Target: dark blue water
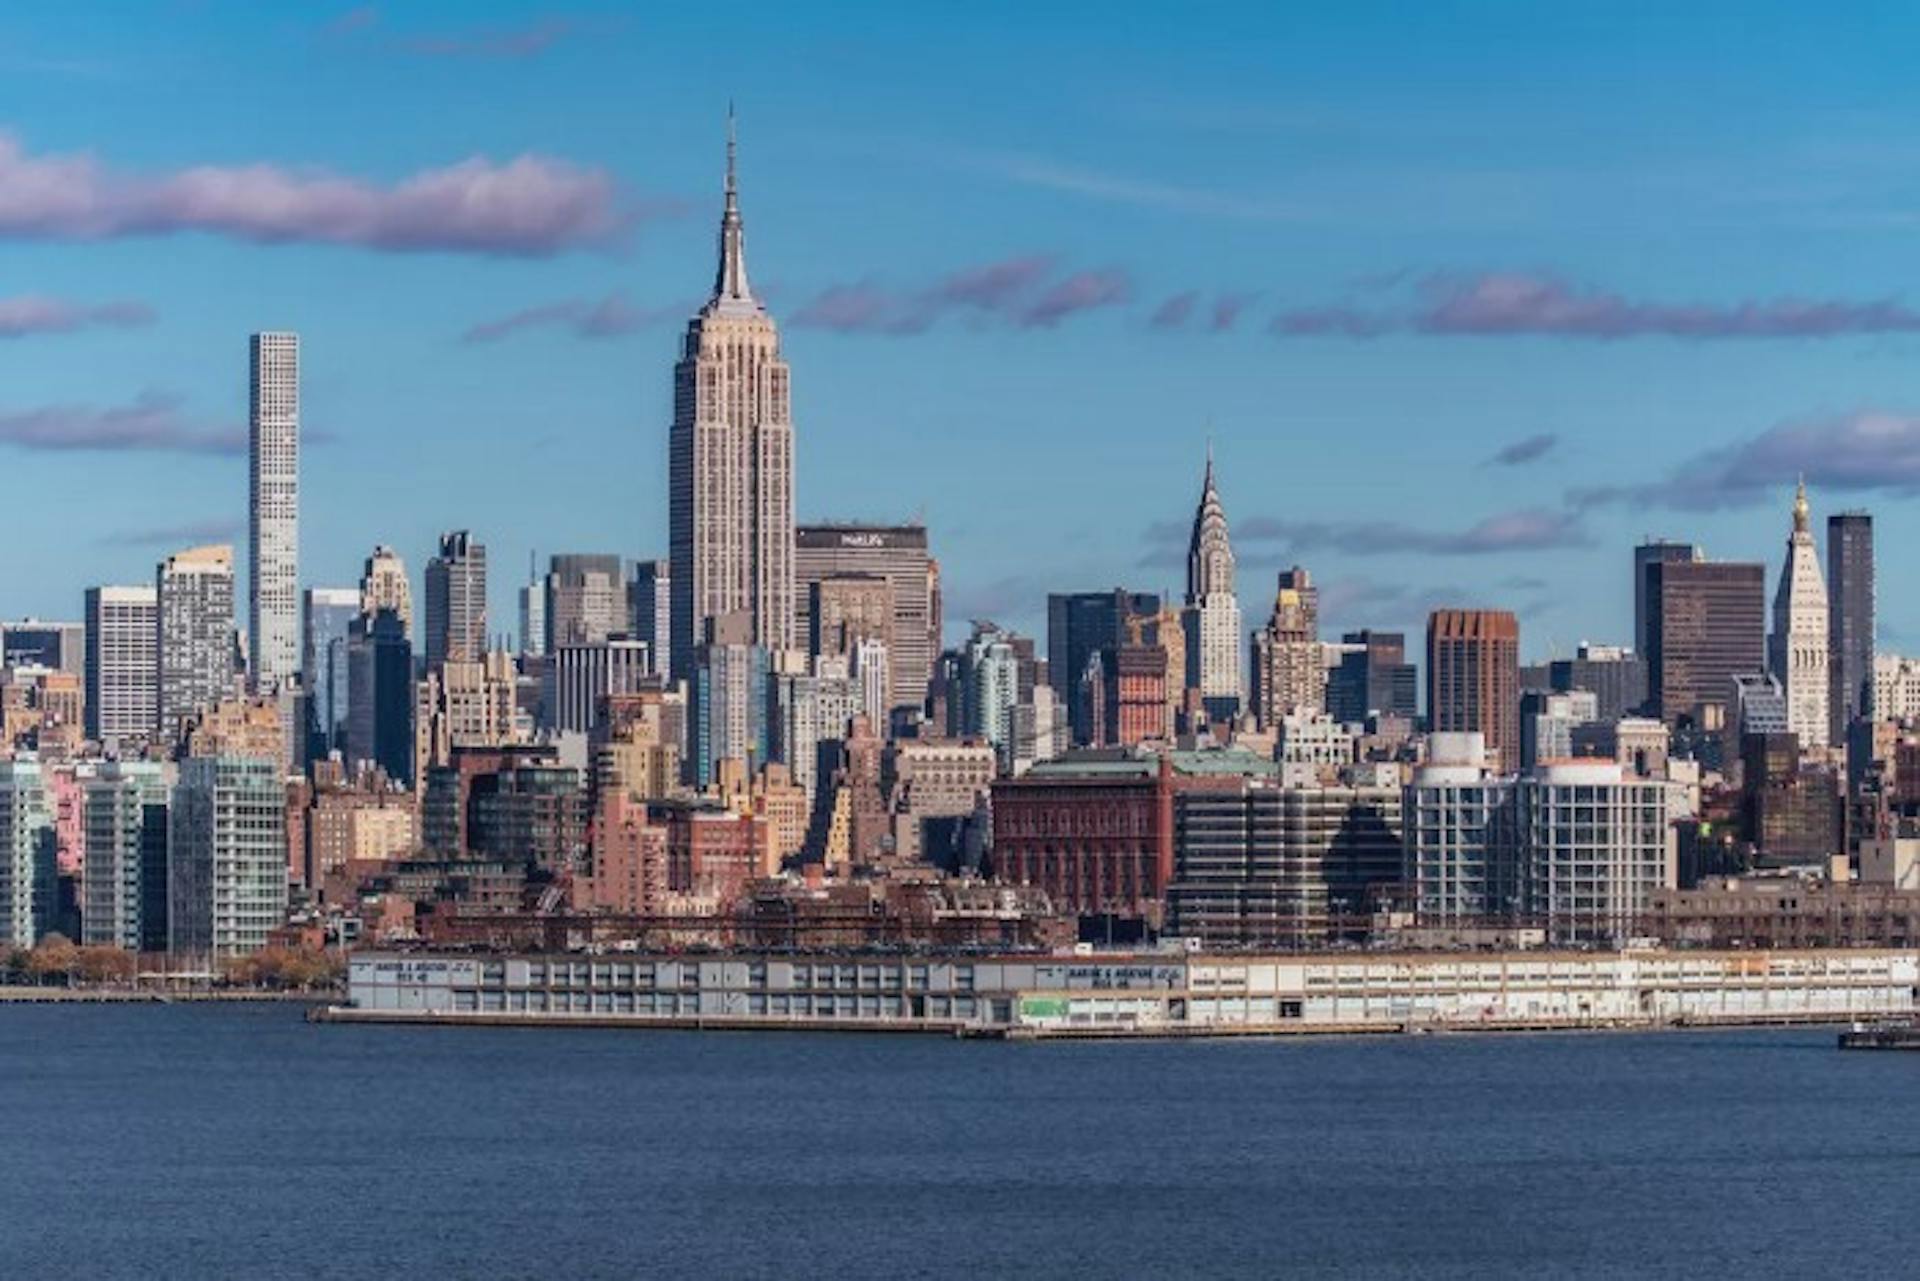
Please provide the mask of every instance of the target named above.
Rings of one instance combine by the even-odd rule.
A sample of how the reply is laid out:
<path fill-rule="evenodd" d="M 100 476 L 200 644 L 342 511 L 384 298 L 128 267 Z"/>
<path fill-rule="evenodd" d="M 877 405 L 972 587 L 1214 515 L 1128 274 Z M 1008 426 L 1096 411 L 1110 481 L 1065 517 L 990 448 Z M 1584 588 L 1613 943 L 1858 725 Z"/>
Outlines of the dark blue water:
<path fill-rule="evenodd" d="M 0 1277 L 619 1276 L 1560 1276 L 1911 1275 L 1920 1264 L 1920 1054 L 1840 1054 L 1829 1032 L 1745 1032 L 1200 1044 L 996 1044 L 881 1037 L 313 1027 L 290 1007 L 0 1008 Z"/>

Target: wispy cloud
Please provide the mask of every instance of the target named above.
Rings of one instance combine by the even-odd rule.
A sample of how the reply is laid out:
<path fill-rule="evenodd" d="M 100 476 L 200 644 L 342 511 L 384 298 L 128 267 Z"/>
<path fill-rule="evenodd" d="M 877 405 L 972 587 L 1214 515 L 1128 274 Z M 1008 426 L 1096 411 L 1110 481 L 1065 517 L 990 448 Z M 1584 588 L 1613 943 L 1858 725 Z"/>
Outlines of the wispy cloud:
<path fill-rule="evenodd" d="M 534 57 L 578 30 L 577 24 L 565 18 L 547 17 L 520 27 L 475 28 L 461 31 L 398 34 L 384 43 L 389 47 L 407 53 L 428 57 L 474 59 L 524 59 Z M 335 39 L 357 36 L 383 27 L 385 17 L 376 5 L 363 5 L 343 12 L 322 26 L 321 35 Z"/>
<path fill-rule="evenodd" d="M 1199 298 L 1198 292 L 1189 290 L 1170 296 L 1155 308 L 1149 322 L 1154 328 L 1169 329 L 1183 327 L 1193 313 Z"/>
<path fill-rule="evenodd" d="M 230 519 L 210 519 L 168 526 L 126 529 L 106 534 L 97 540 L 98 545 L 127 547 L 180 546 L 229 541 L 237 537 L 241 530 L 241 522 Z"/>
<path fill-rule="evenodd" d="M 1553 433 L 1539 433 L 1522 438 L 1498 450 L 1488 461 L 1498 466 L 1518 466 L 1537 461 L 1552 451 L 1558 443 L 1559 437 Z"/>
<path fill-rule="evenodd" d="M 90 240 L 199 232 L 260 244 L 323 243 L 395 252 L 441 251 L 514 256 L 541 256 L 614 242 L 650 210 L 622 201 L 609 174 L 528 153 L 500 164 L 481 156 L 416 174 L 387 187 L 322 171 L 293 171 L 270 165 L 193 167 L 154 177 L 111 171 L 88 153 L 32 154 L 12 134 L 0 133 L 0 240 Z"/>
<path fill-rule="evenodd" d="M 594 339 L 626 335 L 680 315 L 689 314 L 691 304 L 677 304 L 654 308 L 634 307 L 622 293 L 617 292 L 598 299 L 570 298 L 526 308 L 501 317 L 474 324 L 460 335 L 462 343 L 486 344 L 523 331 L 544 328 L 559 328 L 579 338 Z"/>
<path fill-rule="evenodd" d="M 1068 194 L 1119 205 L 1258 221 L 1285 221 L 1303 218 L 1303 211 L 1295 202 L 1164 181 L 1126 176 L 1024 153 L 971 151 L 959 154 L 961 164 L 1025 186 Z"/>
<path fill-rule="evenodd" d="M 792 316 L 794 326 L 899 335 L 921 333 L 946 317 L 959 316 L 980 323 L 1000 323 L 1022 328 L 1051 327 L 1076 314 L 1122 304 L 1132 296 L 1129 276 L 1117 269 L 1084 270 L 1056 276 L 1053 257 L 1032 253 L 965 268 L 918 288 L 895 289 L 873 280 L 836 285 L 819 292 Z"/>
<path fill-rule="evenodd" d="M 15 411 L 0 410 L 0 445 L 37 452 L 152 452 L 215 455 L 242 454 L 248 448 L 245 428 L 214 426 L 189 420 L 181 413 L 178 398 L 150 391 L 125 406 L 55 405 Z"/>
<path fill-rule="evenodd" d="M 118 301 L 96 304 L 78 304 L 44 296 L 23 295 L 10 298 L 0 298 L 0 339 L 69 332 L 92 327 L 130 327 L 151 324 L 155 314 L 150 307 L 138 302 Z"/>
<path fill-rule="evenodd" d="M 1616 504 L 1698 511 L 1757 505 L 1803 475 L 1811 486 L 1847 493 L 1879 492 L 1905 496 L 1920 493 L 1920 415 L 1871 408 L 1836 417 L 1791 421 L 1725 447 L 1704 452 L 1679 464 L 1665 478 L 1650 482 L 1577 488 L 1569 492 L 1570 501 L 1582 508 Z"/>
<path fill-rule="evenodd" d="M 1555 550 L 1587 545 L 1590 540 L 1574 514 L 1531 508 L 1492 515 L 1463 529 L 1428 529 L 1389 520 L 1322 521 L 1260 517 L 1241 522 L 1233 531 L 1237 542 L 1277 544 L 1295 552 L 1326 550 L 1354 556 L 1406 553 L 1458 556 Z"/>
<path fill-rule="evenodd" d="M 1219 333 L 1233 330 L 1242 315 L 1259 295 L 1249 292 L 1228 292 L 1216 295 L 1205 309 L 1204 324 L 1208 332 Z M 1188 290 L 1168 297 L 1152 313 L 1149 322 L 1152 327 L 1160 329 L 1176 329 L 1185 327 L 1189 321 L 1202 311 L 1202 293 L 1197 290 Z"/>
<path fill-rule="evenodd" d="M 1856 335 L 1920 332 L 1920 312 L 1890 299 L 1859 301 L 1782 298 L 1719 304 L 1640 301 L 1606 290 L 1580 288 L 1550 276 L 1515 273 L 1488 273 L 1478 275 L 1432 274 L 1421 280 L 1407 306 L 1366 308 L 1340 304 L 1290 309 L 1273 318 L 1272 331 L 1284 337 L 1370 338 L 1395 332 L 1431 336 L 1536 336 L 1609 341 L 1653 337 L 1699 340 L 1768 339 L 1829 339 Z"/>
<path fill-rule="evenodd" d="M 409 52 L 431 57 L 525 59 L 538 55 L 575 30 L 574 24 L 562 19 L 546 19 L 522 28 L 478 30 L 460 33 L 405 37 L 396 42 L 399 47 Z"/>

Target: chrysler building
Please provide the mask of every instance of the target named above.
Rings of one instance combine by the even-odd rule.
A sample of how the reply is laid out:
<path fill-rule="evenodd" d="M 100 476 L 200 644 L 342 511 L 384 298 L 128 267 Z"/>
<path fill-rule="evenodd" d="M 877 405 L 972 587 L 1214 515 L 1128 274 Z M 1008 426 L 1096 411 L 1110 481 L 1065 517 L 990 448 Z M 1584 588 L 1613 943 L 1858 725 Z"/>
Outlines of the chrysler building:
<path fill-rule="evenodd" d="M 752 643 L 771 652 L 792 648 L 794 609 L 793 451 L 788 366 L 782 358 L 777 327 L 749 286 L 736 179 L 736 145 L 730 112 L 717 274 L 711 298 L 689 322 L 674 375 L 674 416 L 670 436 L 671 651 L 676 677 L 686 677 L 709 620 L 732 613 L 747 615 Z"/>
<path fill-rule="evenodd" d="M 1235 564 L 1223 505 L 1215 486 L 1212 451 L 1209 445 L 1202 492 L 1194 518 L 1189 551 L 1185 619 L 1188 688 L 1198 690 L 1209 721 L 1232 722 L 1242 706 L 1242 662 L 1240 614 L 1234 587 Z"/>

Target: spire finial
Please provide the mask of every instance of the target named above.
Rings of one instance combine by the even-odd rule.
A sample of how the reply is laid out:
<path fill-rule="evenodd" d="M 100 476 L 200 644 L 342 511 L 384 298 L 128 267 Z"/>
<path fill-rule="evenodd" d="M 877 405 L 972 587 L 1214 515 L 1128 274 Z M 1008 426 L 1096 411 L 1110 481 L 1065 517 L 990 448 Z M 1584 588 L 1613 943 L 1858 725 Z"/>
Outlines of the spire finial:
<path fill-rule="evenodd" d="M 744 238 L 738 202 L 737 167 L 737 138 L 735 109 L 730 99 L 728 107 L 723 216 L 720 235 L 720 252 L 714 292 L 716 302 L 754 303 L 748 282 L 744 259 Z"/>
<path fill-rule="evenodd" d="M 1809 527 L 1810 508 L 1807 496 L 1804 472 L 1798 478 L 1793 509 L 1794 529 L 1798 532 L 1806 532 Z"/>
<path fill-rule="evenodd" d="M 735 106 L 733 100 L 729 98 L 727 117 L 726 171 L 724 188 L 728 209 L 737 208 L 737 139 Z"/>

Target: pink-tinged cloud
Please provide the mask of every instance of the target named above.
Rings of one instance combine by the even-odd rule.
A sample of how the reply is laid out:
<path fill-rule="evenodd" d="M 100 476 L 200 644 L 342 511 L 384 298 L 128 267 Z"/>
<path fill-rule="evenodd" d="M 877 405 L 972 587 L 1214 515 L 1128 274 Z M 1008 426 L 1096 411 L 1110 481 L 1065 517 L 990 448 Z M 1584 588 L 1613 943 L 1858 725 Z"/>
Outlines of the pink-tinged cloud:
<path fill-rule="evenodd" d="M 370 28 L 378 24 L 380 16 L 377 8 L 372 5 L 364 5 L 344 11 L 322 27 L 322 33 L 329 36 L 342 36 Z"/>
<path fill-rule="evenodd" d="M 1255 299 L 1257 295 L 1250 293 L 1230 293 L 1220 295 L 1213 303 L 1209 324 L 1210 331 L 1225 332 L 1234 328 L 1243 312 Z"/>
<path fill-rule="evenodd" d="M 319 171 L 291 171 L 270 165 L 196 167 L 152 178 L 111 172 L 89 154 L 33 155 L 12 135 L 0 133 L 0 239 L 90 240 L 197 232 L 264 244 L 323 243 L 394 252 L 456 252 L 511 256 L 544 256 L 575 248 L 606 246 L 630 229 L 642 211 L 622 203 L 611 178 L 604 172 L 529 153 L 500 164 L 479 156 L 445 168 L 424 171 L 388 187 Z"/>
<path fill-rule="evenodd" d="M 1530 508 L 1492 515 L 1462 529 L 1432 529 L 1413 527 L 1391 519 L 1330 521 L 1256 517 L 1241 522 L 1234 530 L 1235 538 L 1249 544 L 1276 543 L 1293 552 L 1328 550 L 1355 556 L 1409 553 L 1454 556 L 1555 550 L 1586 545 L 1591 542 L 1576 513 Z"/>
<path fill-rule="evenodd" d="M 244 454 L 248 445 L 245 427 L 218 427 L 192 421 L 181 414 L 178 398 L 147 391 L 127 406 L 56 405 L 16 411 L 0 411 L 0 445 L 41 452 L 151 452 L 220 455 Z"/>
<path fill-rule="evenodd" d="M 1187 291 L 1170 296 L 1154 310 L 1149 322 L 1152 327 L 1160 329 L 1180 328 L 1185 325 L 1197 304 L 1199 295 L 1196 291 Z"/>
<path fill-rule="evenodd" d="M 1131 293 L 1126 275 L 1114 270 L 1079 272 L 1055 278 L 1053 257 L 1042 255 L 1025 255 L 956 271 L 918 289 L 896 290 L 872 280 L 832 286 L 820 292 L 793 314 L 790 321 L 798 327 L 900 335 L 921 332 L 951 315 L 969 316 L 977 323 L 999 323 L 1022 327 L 1050 327 L 1076 313 L 1124 301 Z"/>
<path fill-rule="evenodd" d="M 92 327 L 129 327 L 151 324 L 155 313 L 143 303 L 118 301 L 101 304 L 77 304 L 43 296 L 25 295 L 0 299 L 0 339 L 17 338 L 33 335 L 71 332 Z"/>
<path fill-rule="evenodd" d="M 1798 477 L 1804 477 L 1812 490 L 1847 494 L 1878 493 L 1907 497 L 1920 493 L 1920 414 L 1872 408 L 1836 417 L 1786 422 L 1729 445 L 1706 451 L 1682 462 L 1661 479 L 1646 482 L 1577 488 L 1567 498 L 1579 509 L 1617 504 L 1699 511 L 1748 506 L 1780 498 Z"/>
<path fill-rule="evenodd" d="M 1075 273 L 1057 282 L 1019 314 L 1019 323 L 1026 326 L 1052 327 L 1067 317 L 1083 312 L 1124 303 L 1131 295 L 1131 286 L 1126 274 L 1113 268 Z"/>
<path fill-rule="evenodd" d="M 470 345 L 493 342 L 519 332 L 542 328 L 560 328 L 579 338 L 606 338 L 626 335 L 677 316 L 692 313 L 692 304 L 654 308 L 639 308 L 630 303 L 623 294 L 617 292 L 600 299 L 569 298 L 524 309 L 495 319 L 477 323 L 462 333 L 461 341 Z"/>
<path fill-rule="evenodd" d="M 1287 311 L 1275 318 L 1271 329 L 1282 336 L 1372 337 L 1397 332 L 1431 336 L 1537 336 L 1610 341 L 1649 337 L 1701 340 L 1762 339 L 1823 339 L 1872 334 L 1920 332 L 1920 312 L 1891 300 L 1846 301 L 1786 298 L 1719 304 L 1679 304 L 1639 301 L 1611 291 L 1577 288 L 1553 277 L 1513 273 L 1471 275 L 1431 274 L 1420 283 L 1410 304 L 1402 308 L 1362 309 L 1343 305 Z"/>

